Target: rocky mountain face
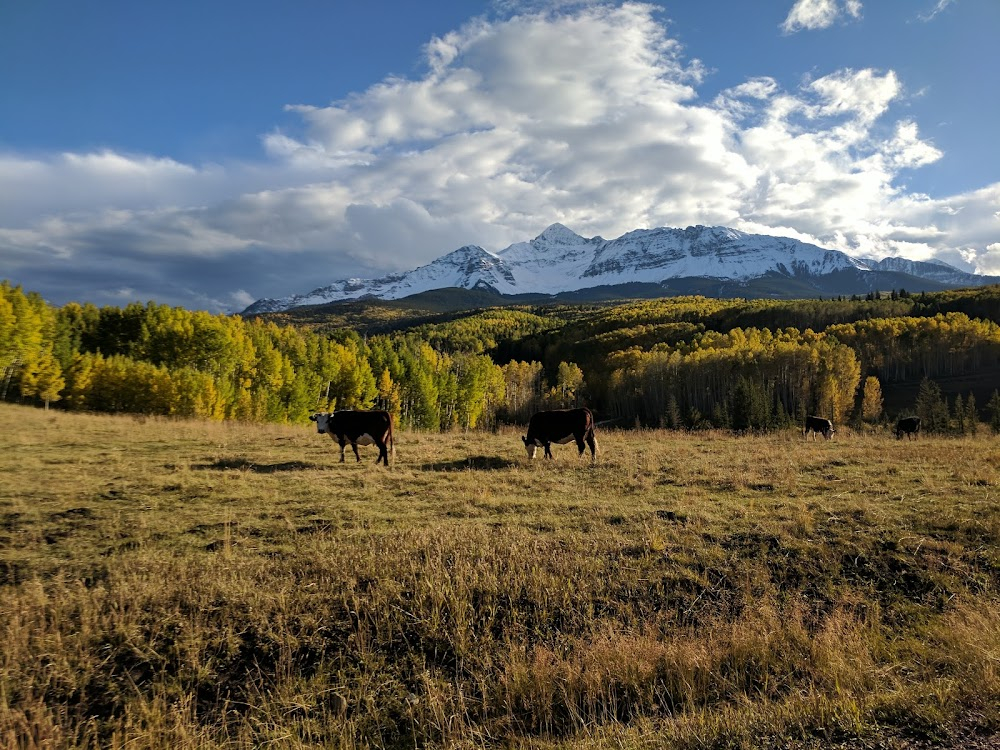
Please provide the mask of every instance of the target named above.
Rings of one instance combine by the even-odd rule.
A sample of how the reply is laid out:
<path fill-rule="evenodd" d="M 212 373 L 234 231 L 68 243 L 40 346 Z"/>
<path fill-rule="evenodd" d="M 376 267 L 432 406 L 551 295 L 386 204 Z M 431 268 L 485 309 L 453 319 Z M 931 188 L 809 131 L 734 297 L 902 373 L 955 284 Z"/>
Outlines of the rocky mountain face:
<path fill-rule="evenodd" d="M 827 294 L 863 294 L 876 289 L 904 288 L 912 292 L 1000 283 L 1000 278 L 967 273 L 939 261 L 921 262 L 892 257 L 879 261 L 854 258 L 846 254 L 788 238 L 749 234 L 723 227 L 662 228 L 635 230 L 612 240 L 582 237 L 560 224 L 553 224 L 533 240 L 514 244 L 495 254 L 474 245 L 464 246 L 414 270 L 373 279 L 344 279 L 304 294 L 278 299 L 260 299 L 242 312 L 246 315 L 283 311 L 293 307 L 364 298 L 396 299 L 443 288 L 482 289 L 502 295 L 529 294 L 558 294 L 625 285 L 658 285 L 666 295 L 685 289 L 716 296 L 763 296 L 789 298 Z"/>

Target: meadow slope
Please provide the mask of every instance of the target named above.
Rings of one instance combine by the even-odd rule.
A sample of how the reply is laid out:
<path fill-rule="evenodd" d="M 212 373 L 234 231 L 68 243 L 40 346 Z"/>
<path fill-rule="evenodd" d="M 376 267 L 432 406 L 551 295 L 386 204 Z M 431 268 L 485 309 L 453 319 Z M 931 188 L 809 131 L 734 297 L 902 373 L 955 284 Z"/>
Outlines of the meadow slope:
<path fill-rule="evenodd" d="M 896 441 L 887 434 L 838 433 L 834 441 L 806 440 L 793 431 L 752 438 L 713 432 L 601 432 L 598 465 L 577 459 L 574 446 L 555 446 L 555 461 L 527 463 L 517 433 L 396 434 L 396 463 L 386 471 L 367 448 L 363 464 L 338 464 L 338 449 L 312 428 L 91 415 L 0 405 L 0 745 L 11 747 L 249 748 L 254 747 L 679 747 L 987 747 L 1000 729 L 1000 439 L 993 435 Z"/>

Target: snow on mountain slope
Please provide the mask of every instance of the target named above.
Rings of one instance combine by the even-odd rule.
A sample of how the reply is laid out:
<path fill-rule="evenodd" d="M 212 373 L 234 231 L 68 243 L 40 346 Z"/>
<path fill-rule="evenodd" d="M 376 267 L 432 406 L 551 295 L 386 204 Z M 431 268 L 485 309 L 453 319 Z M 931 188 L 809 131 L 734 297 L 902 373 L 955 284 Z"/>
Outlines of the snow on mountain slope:
<path fill-rule="evenodd" d="M 474 245 L 462 247 L 410 272 L 389 275 L 373 280 L 356 279 L 342 280 L 304 294 L 280 299 L 261 299 L 246 309 L 243 314 L 274 312 L 300 306 L 367 297 L 397 299 L 418 293 L 448 287 L 492 289 L 501 294 L 540 293 L 550 294 L 635 282 L 658 283 L 677 278 L 704 278 L 728 281 L 742 281 L 773 275 L 802 279 L 817 278 L 840 271 L 901 273 L 952 286 L 967 286 L 996 282 L 996 278 L 971 275 L 940 262 L 917 262 L 895 257 L 877 261 L 857 259 L 843 253 L 788 238 L 749 234 L 723 227 L 656 228 L 632 231 L 614 240 L 581 237 L 561 224 L 554 224 L 532 240 L 514 244 L 495 254 Z"/>
<path fill-rule="evenodd" d="M 969 284 L 968 280 L 969 274 L 946 263 L 938 260 L 922 261 L 914 261 L 898 257 L 889 257 L 872 264 L 874 270 L 904 273 L 922 278 L 930 279 L 944 284 L 957 286 Z M 981 277 L 987 279 L 991 277 Z"/>
<path fill-rule="evenodd" d="M 507 293 L 545 293 L 552 294 L 584 288 L 593 284 L 580 281 L 593 260 L 596 251 L 605 241 L 599 237 L 585 239 L 558 223 L 552 225 L 536 238 L 528 242 L 516 243 L 501 251 L 498 256 L 513 269 L 516 280 L 516 291 Z"/>
<path fill-rule="evenodd" d="M 744 280 L 775 272 L 785 275 L 820 275 L 847 268 L 861 267 L 857 261 L 838 251 L 827 250 L 792 239 L 748 234 L 727 228 L 695 226 L 683 230 L 666 228 L 633 231 L 602 246 L 583 276 L 602 279 L 600 283 L 615 284 L 631 281 L 658 282 L 668 278 L 703 277 L 730 280 Z"/>

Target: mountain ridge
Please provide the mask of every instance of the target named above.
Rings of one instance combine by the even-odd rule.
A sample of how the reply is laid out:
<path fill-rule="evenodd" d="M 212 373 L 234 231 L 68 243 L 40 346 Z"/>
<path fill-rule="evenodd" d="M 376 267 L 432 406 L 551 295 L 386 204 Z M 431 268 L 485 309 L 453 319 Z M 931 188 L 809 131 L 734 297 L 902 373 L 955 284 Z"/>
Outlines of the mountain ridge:
<path fill-rule="evenodd" d="M 395 300 L 434 290 L 453 288 L 488 291 L 501 296 L 536 294 L 557 296 L 591 289 L 634 285 L 662 287 L 664 297 L 679 293 L 675 287 L 716 289 L 720 292 L 705 296 L 735 296 L 742 287 L 757 287 L 771 291 L 752 296 L 792 298 L 811 291 L 816 294 L 854 294 L 899 287 L 919 292 L 1000 283 L 1000 277 L 967 273 L 940 261 L 916 261 L 895 257 L 878 261 L 863 259 L 791 238 L 746 233 L 726 227 L 705 227 L 635 229 L 613 240 L 582 237 L 560 223 L 554 223 L 532 240 L 515 243 L 496 253 L 472 244 L 458 248 L 419 268 L 374 279 L 341 279 L 298 296 L 258 300 L 243 310 L 242 315 L 282 312 L 295 307 L 369 298 Z"/>

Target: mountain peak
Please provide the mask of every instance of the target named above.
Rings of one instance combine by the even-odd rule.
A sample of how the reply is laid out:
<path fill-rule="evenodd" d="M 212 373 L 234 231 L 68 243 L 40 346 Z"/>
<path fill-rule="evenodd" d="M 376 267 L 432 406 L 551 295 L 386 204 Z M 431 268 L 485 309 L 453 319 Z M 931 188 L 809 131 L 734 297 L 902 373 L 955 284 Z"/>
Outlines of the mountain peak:
<path fill-rule="evenodd" d="M 541 242 L 548 244 L 574 245 L 587 241 L 583 237 L 577 234 L 560 223 L 553 223 L 535 238 L 534 242 Z"/>
<path fill-rule="evenodd" d="M 480 258 L 485 257 L 495 259 L 495 256 L 479 246 L 470 244 L 459 248 L 438 259 L 438 261 L 451 260 L 455 260 L 467 258 Z"/>
<path fill-rule="evenodd" d="M 414 270 L 373 279 L 340 280 L 306 294 L 278 300 L 260 300 L 243 313 L 273 312 L 298 306 L 365 297 L 397 299 L 425 291 L 447 288 L 489 289 L 500 294 L 549 294 L 641 284 L 662 288 L 664 294 L 677 293 L 676 289 L 708 289 L 710 296 L 740 293 L 755 280 L 761 280 L 768 296 L 785 297 L 860 293 L 899 285 L 913 291 L 981 285 L 1000 282 L 1000 278 L 966 273 L 941 262 L 917 262 L 895 257 L 871 262 L 787 237 L 750 234 L 722 226 L 690 226 L 684 229 L 668 228 L 636 229 L 610 241 L 597 236 L 586 239 L 559 223 L 552 224 L 533 240 L 516 243 L 494 253 L 470 243 Z"/>

